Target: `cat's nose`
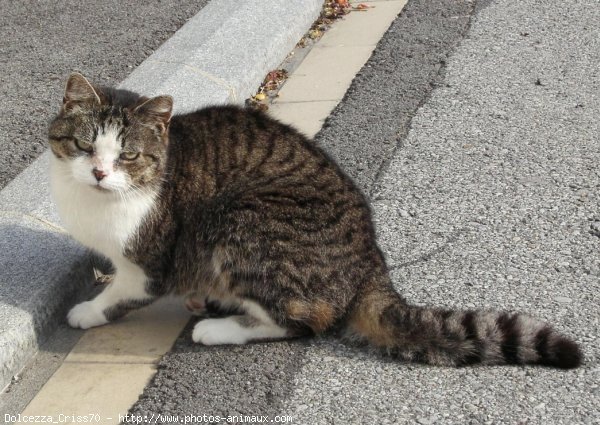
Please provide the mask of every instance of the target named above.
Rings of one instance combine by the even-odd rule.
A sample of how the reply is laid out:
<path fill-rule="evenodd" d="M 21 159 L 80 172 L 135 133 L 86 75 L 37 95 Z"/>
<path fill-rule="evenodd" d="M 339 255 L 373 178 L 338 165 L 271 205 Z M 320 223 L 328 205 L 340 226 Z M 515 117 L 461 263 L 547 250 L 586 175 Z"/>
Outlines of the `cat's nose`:
<path fill-rule="evenodd" d="M 102 170 L 100 170 L 96 168 L 95 167 L 92 171 L 97 181 L 100 182 L 105 176 L 106 178 L 106 173 Z"/>

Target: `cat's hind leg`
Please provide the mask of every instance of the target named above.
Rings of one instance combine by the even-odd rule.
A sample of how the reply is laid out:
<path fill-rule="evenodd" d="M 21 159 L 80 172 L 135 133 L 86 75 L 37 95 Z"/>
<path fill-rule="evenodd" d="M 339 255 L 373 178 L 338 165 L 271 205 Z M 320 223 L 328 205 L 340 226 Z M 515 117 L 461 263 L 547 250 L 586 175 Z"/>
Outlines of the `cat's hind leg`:
<path fill-rule="evenodd" d="M 291 336 L 290 332 L 285 328 L 278 325 L 261 306 L 252 301 L 246 300 L 242 300 L 239 306 L 239 310 L 245 313 L 221 318 L 210 318 L 199 321 L 195 326 L 192 335 L 192 341 L 206 345 L 243 344 L 254 341 L 281 339 Z"/>

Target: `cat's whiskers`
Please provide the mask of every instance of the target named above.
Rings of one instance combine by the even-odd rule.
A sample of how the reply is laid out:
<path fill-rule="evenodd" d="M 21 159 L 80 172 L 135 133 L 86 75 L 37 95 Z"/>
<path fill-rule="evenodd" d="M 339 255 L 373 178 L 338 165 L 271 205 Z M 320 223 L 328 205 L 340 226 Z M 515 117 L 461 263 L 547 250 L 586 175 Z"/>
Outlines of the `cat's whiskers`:
<path fill-rule="evenodd" d="M 136 196 L 150 196 L 156 199 L 161 199 L 162 195 L 161 191 L 158 188 L 145 186 L 141 186 L 130 181 L 126 190 L 125 188 L 125 193 L 130 199 Z M 161 178 L 162 182 L 166 182 L 165 178 Z"/>

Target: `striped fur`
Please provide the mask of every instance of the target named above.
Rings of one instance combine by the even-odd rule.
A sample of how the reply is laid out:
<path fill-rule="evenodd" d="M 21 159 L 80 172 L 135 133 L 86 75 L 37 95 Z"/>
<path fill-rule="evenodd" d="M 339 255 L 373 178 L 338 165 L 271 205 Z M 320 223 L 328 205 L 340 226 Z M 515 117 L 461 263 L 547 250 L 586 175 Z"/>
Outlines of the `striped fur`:
<path fill-rule="evenodd" d="M 458 312 L 410 306 L 393 289 L 382 253 L 378 247 L 367 201 L 349 178 L 324 151 L 290 127 L 276 121 L 259 112 L 233 107 L 214 107 L 171 117 L 171 98 L 164 96 L 148 100 L 130 92 L 94 87 L 77 74 L 68 85 L 62 110 L 50 127 L 49 138 L 59 168 L 67 170 L 54 179 L 58 203 L 68 203 L 70 207 L 58 209 L 79 218 L 72 232 L 80 241 L 110 257 L 118 270 L 113 282 L 98 298 L 75 307 L 69 321 L 73 326 L 88 327 L 104 323 L 170 292 L 185 295 L 188 309 L 201 315 L 213 305 L 220 305 L 230 316 L 198 322 L 192 338 L 205 344 L 227 343 L 238 344 L 257 339 L 275 339 L 343 329 L 349 339 L 367 341 L 402 359 L 440 365 L 534 363 L 565 368 L 578 366 L 583 358 L 577 345 L 540 322 L 522 315 L 488 312 Z M 94 165 L 99 134 L 111 127 L 112 138 L 127 155 L 115 148 L 111 173 L 121 173 L 131 188 L 120 186 L 118 194 L 112 192 L 89 176 L 72 183 L 68 170 L 71 163 Z M 153 204 L 140 215 L 136 193 L 146 193 Z M 114 220 L 128 221 L 125 234 Z M 120 218 L 108 213 L 121 210 Z"/>
<path fill-rule="evenodd" d="M 391 287 L 374 289 L 361 297 L 349 316 L 345 336 L 354 340 L 365 340 L 378 347 L 382 348 L 391 355 L 406 360 L 444 366 L 464 366 L 478 364 L 488 365 L 499 364 L 539 364 L 567 369 L 579 366 L 582 360 L 581 351 L 575 343 L 557 332 L 545 323 L 523 314 L 491 311 L 455 311 L 436 308 L 409 306 Z"/>

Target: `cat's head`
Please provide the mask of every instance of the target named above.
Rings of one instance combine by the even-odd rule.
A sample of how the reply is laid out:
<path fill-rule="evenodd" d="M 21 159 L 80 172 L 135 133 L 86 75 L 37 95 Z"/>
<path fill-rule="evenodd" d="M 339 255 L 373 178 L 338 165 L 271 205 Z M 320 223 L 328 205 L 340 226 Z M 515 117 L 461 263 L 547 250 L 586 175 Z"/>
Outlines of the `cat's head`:
<path fill-rule="evenodd" d="M 52 152 L 60 161 L 63 172 L 68 173 L 67 177 L 101 192 L 122 194 L 147 189 L 156 189 L 162 178 L 167 158 L 168 130 L 173 102 L 170 96 L 160 96 L 152 98 L 142 97 L 127 91 L 94 86 L 81 74 L 74 73 L 68 79 L 60 112 L 50 125 L 49 132 L 49 140 Z"/>

